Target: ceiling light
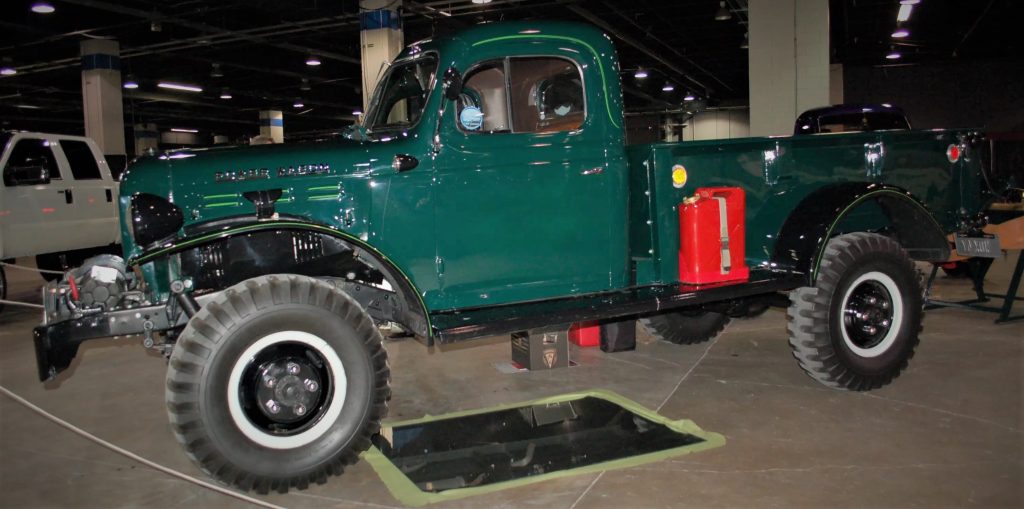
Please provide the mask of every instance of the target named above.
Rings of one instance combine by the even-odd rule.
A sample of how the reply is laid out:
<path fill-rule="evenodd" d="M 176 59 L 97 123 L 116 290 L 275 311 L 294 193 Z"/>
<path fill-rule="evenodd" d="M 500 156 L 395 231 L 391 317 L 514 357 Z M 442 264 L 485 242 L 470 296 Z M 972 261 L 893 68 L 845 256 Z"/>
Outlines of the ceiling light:
<path fill-rule="evenodd" d="M 320 58 L 314 55 L 309 55 L 306 60 L 305 62 L 307 66 L 317 66 L 321 65 L 322 62 L 321 62 Z"/>
<path fill-rule="evenodd" d="M 309 81 L 307 78 L 302 78 L 300 86 L 300 90 L 305 91 L 309 91 L 311 88 Z"/>
<path fill-rule="evenodd" d="M 139 83 L 134 79 L 132 75 L 128 75 L 122 85 L 124 89 L 133 90 L 139 88 Z"/>
<path fill-rule="evenodd" d="M 640 79 L 647 78 L 649 74 L 646 70 L 643 69 L 639 69 L 635 72 L 634 76 L 636 79 Z"/>
<path fill-rule="evenodd" d="M 294 108 L 299 109 L 297 108 L 302 108 L 304 107 L 304 103 L 300 100 L 296 100 L 293 105 Z"/>
<path fill-rule="evenodd" d="M 732 15 L 730 11 L 726 8 L 725 1 L 720 1 L 720 5 L 718 9 L 715 14 L 714 19 L 718 21 L 726 21 L 731 19 Z"/>
<path fill-rule="evenodd" d="M 175 83 L 167 82 L 160 82 L 156 85 L 160 88 L 192 92 L 198 93 L 204 91 L 201 87 L 193 85 Z"/>
<path fill-rule="evenodd" d="M 36 2 L 30 7 L 31 11 L 36 13 L 45 14 L 54 13 L 55 9 L 53 5 L 47 2 Z"/>
<path fill-rule="evenodd" d="M 224 76 L 224 74 L 221 68 L 219 63 L 212 63 L 211 68 L 210 77 L 216 78 L 220 78 Z"/>
<path fill-rule="evenodd" d="M 920 0 L 900 0 L 900 4 L 907 5 L 916 5 L 920 3 Z"/>
<path fill-rule="evenodd" d="M 15 68 L 8 66 L 2 66 L 4 67 L 0 67 L 0 75 L 7 76 L 9 76 L 17 74 L 17 70 Z"/>
<path fill-rule="evenodd" d="M 363 112 L 359 110 L 355 110 L 351 113 L 355 116 L 360 116 L 364 113 Z"/>
<path fill-rule="evenodd" d="M 472 3 L 477 4 L 486 4 L 491 2 L 493 0 L 472 0 Z"/>
<path fill-rule="evenodd" d="M 670 83 L 666 83 L 662 88 L 662 91 L 666 92 L 670 92 L 674 90 L 674 86 Z"/>
<path fill-rule="evenodd" d="M 889 53 L 884 57 L 889 60 L 894 60 L 899 59 L 901 58 L 901 54 L 897 51 L 895 49 L 891 49 Z"/>
<path fill-rule="evenodd" d="M 219 97 L 221 99 L 227 100 L 228 99 L 232 99 L 232 95 L 230 93 L 229 89 L 226 87 L 222 89 L 222 90 Z"/>
<path fill-rule="evenodd" d="M 891 37 L 896 38 L 905 38 L 909 36 L 909 30 L 908 30 L 904 28 L 897 28 L 891 35 Z"/>
<path fill-rule="evenodd" d="M 904 22 L 908 21 L 911 15 L 913 8 L 913 4 L 901 4 L 897 16 L 897 22 Z"/>
<path fill-rule="evenodd" d="M 694 101 L 696 98 L 692 93 L 688 92 L 684 98 L 684 101 Z"/>
<path fill-rule="evenodd" d="M 171 128 L 170 131 L 180 133 L 196 133 L 200 132 L 196 129 L 178 128 Z"/>

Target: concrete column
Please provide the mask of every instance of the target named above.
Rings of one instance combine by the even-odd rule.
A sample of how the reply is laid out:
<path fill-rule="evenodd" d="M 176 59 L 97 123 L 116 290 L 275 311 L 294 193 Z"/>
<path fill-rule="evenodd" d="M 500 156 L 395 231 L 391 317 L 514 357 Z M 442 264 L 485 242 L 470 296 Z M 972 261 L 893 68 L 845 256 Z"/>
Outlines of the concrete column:
<path fill-rule="evenodd" d="M 156 124 L 149 123 L 134 124 L 135 155 L 140 156 L 144 155 L 150 150 L 154 151 L 158 150 L 159 134 Z"/>
<path fill-rule="evenodd" d="M 277 143 L 279 144 L 284 142 L 284 128 L 282 111 L 278 110 L 261 110 L 259 114 L 260 133 L 259 137 L 263 143 Z"/>
<path fill-rule="evenodd" d="M 362 73 L 363 112 L 378 82 L 384 63 L 392 61 L 403 48 L 403 37 L 401 20 L 398 11 L 402 4 L 401 0 L 360 0 L 360 31 Z"/>
<path fill-rule="evenodd" d="M 90 39 L 81 42 L 82 87 L 85 134 L 94 140 L 105 155 L 126 155 L 119 50 L 119 44 L 116 40 Z"/>
<path fill-rule="evenodd" d="M 749 48 L 750 134 L 754 136 L 783 135 L 792 134 L 795 118 L 805 110 L 829 104 L 829 16 L 827 0 L 749 0 Z"/>

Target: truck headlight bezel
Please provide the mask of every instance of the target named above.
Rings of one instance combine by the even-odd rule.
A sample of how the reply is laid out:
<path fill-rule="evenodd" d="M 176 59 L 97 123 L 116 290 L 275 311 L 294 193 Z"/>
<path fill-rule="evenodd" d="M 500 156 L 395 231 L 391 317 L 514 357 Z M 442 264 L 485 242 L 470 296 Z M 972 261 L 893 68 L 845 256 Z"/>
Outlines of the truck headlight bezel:
<path fill-rule="evenodd" d="M 139 245 L 144 247 L 149 246 L 176 233 L 184 225 L 184 218 L 181 209 L 163 197 L 147 193 L 137 193 L 131 197 L 131 228 L 135 242 Z"/>

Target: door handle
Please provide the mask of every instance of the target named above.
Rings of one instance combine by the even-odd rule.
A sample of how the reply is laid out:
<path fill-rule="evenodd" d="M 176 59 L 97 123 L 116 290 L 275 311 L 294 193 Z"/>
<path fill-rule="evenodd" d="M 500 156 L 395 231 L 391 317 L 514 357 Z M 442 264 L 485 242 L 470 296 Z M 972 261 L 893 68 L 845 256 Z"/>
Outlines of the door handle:
<path fill-rule="evenodd" d="M 66 203 L 68 204 L 72 204 L 74 199 L 73 196 L 73 192 L 70 188 L 66 190 L 60 190 L 56 192 L 59 194 L 64 194 Z"/>
<path fill-rule="evenodd" d="M 112 190 L 108 188 L 106 190 L 105 188 L 106 201 L 108 202 L 112 202 Z"/>
<path fill-rule="evenodd" d="M 603 173 L 603 168 L 601 167 L 597 167 L 593 168 L 581 171 L 581 175 L 594 175 Z"/>

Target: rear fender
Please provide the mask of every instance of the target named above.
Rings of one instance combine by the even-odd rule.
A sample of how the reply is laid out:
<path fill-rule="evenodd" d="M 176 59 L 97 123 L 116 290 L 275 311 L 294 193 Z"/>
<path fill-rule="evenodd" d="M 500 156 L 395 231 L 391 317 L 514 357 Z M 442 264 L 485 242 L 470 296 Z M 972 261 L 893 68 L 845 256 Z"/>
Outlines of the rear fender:
<path fill-rule="evenodd" d="M 844 229 L 843 220 L 868 207 L 877 207 L 884 214 L 887 224 L 883 233 L 891 235 L 914 260 L 933 262 L 948 260 L 950 249 L 946 234 L 923 203 L 905 190 L 898 187 L 865 182 L 835 184 L 821 188 L 804 198 L 788 217 L 779 233 L 772 257 L 772 263 L 775 268 L 800 272 L 807 276 L 807 284 L 813 286 L 827 241 L 837 235 L 854 231 Z"/>

